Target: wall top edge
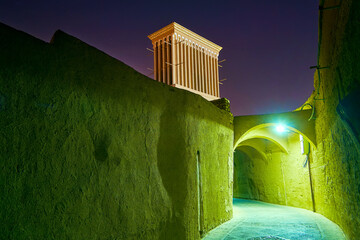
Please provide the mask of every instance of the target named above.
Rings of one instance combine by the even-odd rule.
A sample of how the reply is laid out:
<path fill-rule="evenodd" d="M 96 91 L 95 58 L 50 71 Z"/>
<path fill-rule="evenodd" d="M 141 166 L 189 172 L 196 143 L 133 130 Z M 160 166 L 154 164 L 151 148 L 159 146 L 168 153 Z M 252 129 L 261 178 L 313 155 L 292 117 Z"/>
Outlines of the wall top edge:
<path fill-rule="evenodd" d="M 177 34 L 183 36 L 187 36 L 191 38 L 196 42 L 201 44 L 205 46 L 210 46 L 208 47 L 212 48 L 218 52 L 222 49 L 222 47 L 212 42 L 201 36 L 186 28 L 175 22 L 172 23 L 151 34 L 147 36 L 152 42 L 158 38 L 165 35 Z"/>

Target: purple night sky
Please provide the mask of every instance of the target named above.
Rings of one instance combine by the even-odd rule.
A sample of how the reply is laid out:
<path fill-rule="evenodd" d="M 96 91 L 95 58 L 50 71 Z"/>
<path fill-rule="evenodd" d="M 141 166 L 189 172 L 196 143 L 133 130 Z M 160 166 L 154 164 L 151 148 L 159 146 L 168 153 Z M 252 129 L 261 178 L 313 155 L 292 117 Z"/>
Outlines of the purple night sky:
<path fill-rule="evenodd" d="M 287 0 L 229 1 L 138 1 L 79 1 L 75 0 L 47 1 L 6 0 L 0 2 L 0 21 L 48 42 L 56 30 L 60 29 L 120 60 L 147 76 L 150 72 L 147 67 L 153 68 L 153 57 L 145 48 L 152 48 L 151 42 L 146 36 L 174 21 L 223 47 L 219 59 L 227 59 L 220 71 L 220 79 L 228 78 L 220 88 L 221 96 L 230 99 L 233 115 L 261 114 L 290 111 L 302 105 L 310 95 L 313 89 L 313 78 L 314 70 L 310 70 L 309 66 L 316 65 L 317 43 L 318 2 L 313 0 L 292 1 Z"/>

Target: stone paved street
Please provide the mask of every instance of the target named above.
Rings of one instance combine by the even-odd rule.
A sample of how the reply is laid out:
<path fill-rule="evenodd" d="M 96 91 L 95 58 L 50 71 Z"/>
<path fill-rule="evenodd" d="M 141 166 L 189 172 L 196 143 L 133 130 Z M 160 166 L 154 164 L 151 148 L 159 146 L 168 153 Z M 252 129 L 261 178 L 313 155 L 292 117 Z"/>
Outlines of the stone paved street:
<path fill-rule="evenodd" d="M 278 205 L 255 201 L 239 199 L 234 199 L 234 218 L 209 232 L 203 239 L 206 240 L 233 240 L 237 239 L 250 240 L 271 239 L 312 240 L 318 239 L 331 240 L 339 240 L 346 239 L 341 229 L 331 221 L 319 214 L 303 209 Z"/>

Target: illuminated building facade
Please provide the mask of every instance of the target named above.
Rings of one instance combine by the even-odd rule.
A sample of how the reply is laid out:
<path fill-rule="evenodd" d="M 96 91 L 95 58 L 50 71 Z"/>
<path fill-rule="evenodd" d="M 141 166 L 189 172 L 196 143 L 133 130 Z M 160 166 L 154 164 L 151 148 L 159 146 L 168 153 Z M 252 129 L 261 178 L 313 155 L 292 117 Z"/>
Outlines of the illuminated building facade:
<path fill-rule="evenodd" d="M 200 95 L 209 100 L 220 99 L 219 84 L 218 57 L 221 47 L 178 24 L 174 22 L 165 27 L 148 36 L 153 45 L 154 57 L 154 79 L 158 81 L 172 86 L 190 91 Z"/>

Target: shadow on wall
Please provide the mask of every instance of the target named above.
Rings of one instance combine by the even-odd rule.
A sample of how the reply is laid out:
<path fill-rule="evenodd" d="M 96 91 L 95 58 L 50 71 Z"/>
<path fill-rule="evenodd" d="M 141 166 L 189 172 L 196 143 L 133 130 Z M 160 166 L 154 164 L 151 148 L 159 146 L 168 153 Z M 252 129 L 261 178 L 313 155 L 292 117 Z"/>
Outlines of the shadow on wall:
<path fill-rule="evenodd" d="M 181 117 L 178 111 L 174 108 L 169 107 L 163 111 L 160 120 L 160 134 L 157 151 L 158 156 L 157 161 L 158 168 L 161 176 L 162 182 L 166 190 L 171 202 L 170 217 L 169 216 L 170 221 L 167 221 L 163 227 L 161 238 L 164 239 L 186 239 L 185 232 L 186 234 L 184 223 L 184 208 L 187 191 L 186 193 L 187 185 L 186 187 L 188 172 L 187 174 L 186 151 L 185 136 L 183 123 L 185 121 L 181 121 Z"/>
<path fill-rule="evenodd" d="M 256 199 L 256 200 L 260 199 L 258 188 L 256 188 L 254 182 L 251 177 L 252 173 L 252 169 L 254 168 L 254 163 L 251 158 L 258 159 L 263 159 L 263 157 L 257 150 L 252 147 L 248 146 L 243 146 L 241 151 L 235 149 L 234 156 L 234 175 L 233 192 L 234 198 L 252 199 Z"/>

